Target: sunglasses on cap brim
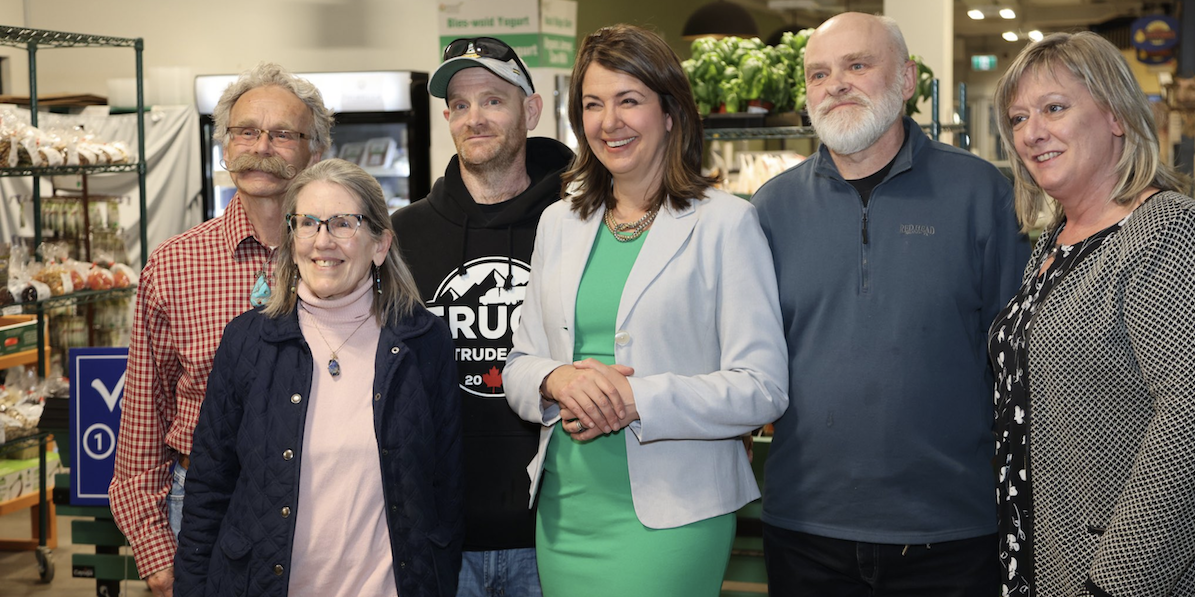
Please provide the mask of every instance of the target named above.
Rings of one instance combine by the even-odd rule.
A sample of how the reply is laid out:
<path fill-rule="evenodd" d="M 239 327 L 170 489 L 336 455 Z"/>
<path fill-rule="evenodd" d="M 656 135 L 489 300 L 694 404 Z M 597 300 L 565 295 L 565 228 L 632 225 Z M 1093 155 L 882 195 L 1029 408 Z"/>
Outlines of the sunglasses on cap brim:
<path fill-rule="evenodd" d="M 489 37 L 478 37 L 474 38 L 464 38 L 455 40 L 446 46 L 443 53 L 442 61 L 446 61 L 464 56 L 471 57 L 489 58 L 504 62 L 514 60 L 517 66 L 522 70 L 529 85 L 534 92 L 534 85 L 527 74 L 528 70 L 515 51 L 503 41 Z"/>

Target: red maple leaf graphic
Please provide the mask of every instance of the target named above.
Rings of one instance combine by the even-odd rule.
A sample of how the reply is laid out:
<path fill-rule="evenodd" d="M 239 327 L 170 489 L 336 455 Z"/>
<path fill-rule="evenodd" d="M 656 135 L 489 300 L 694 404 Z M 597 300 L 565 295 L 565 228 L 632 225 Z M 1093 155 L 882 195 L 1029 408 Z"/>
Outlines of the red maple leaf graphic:
<path fill-rule="evenodd" d="M 482 379 L 487 387 L 491 388 L 491 393 L 496 393 L 497 389 L 502 387 L 502 376 L 500 371 L 495 367 L 491 367 L 491 369 L 486 373 L 482 375 Z"/>

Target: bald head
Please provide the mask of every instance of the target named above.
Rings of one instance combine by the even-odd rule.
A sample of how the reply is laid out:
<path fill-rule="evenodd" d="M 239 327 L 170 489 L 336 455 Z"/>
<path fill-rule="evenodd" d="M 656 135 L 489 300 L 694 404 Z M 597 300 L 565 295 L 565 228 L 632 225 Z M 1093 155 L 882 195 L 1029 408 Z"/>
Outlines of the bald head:
<path fill-rule="evenodd" d="M 899 149 L 904 138 L 902 119 L 905 102 L 912 96 L 916 82 L 916 67 L 908 58 L 903 38 L 892 19 L 859 13 L 843 13 L 825 22 L 811 36 L 806 46 L 804 60 L 808 110 L 812 124 L 824 144 L 836 158 L 836 163 L 843 174 L 857 166 L 863 176 L 873 173 L 889 161 Z M 852 156 L 853 164 L 837 159 L 842 156 Z"/>
<path fill-rule="evenodd" d="M 855 12 L 846 12 L 833 17 L 818 27 L 808 40 L 809 45 L 834 43 L 835 40 L 854 38 L 873 41 L 873 51 L 888 55 L 898 63 L 903 63 L 909 56 L 907 45 L 895 20 L 889 17 L 879 16 Z M 874 45 L 883 45 L 875 48 Z"/>

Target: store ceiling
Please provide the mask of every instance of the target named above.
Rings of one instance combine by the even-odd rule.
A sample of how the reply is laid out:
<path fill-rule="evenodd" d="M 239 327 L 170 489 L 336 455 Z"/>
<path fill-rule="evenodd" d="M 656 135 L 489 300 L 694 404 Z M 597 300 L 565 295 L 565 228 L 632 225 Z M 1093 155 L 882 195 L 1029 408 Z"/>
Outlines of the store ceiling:
<path fill-rule="evenodd" d="M 955 0 L 955 35 L 966 38 L 990 36 L 997 40 L 1004 31 L 1022 31 L 1039 30 L 1045 32 L 1063 31 L 1103 23 L 1113 19 L 1139 16 L 1157 11 L 1170 2 L 1149 2 L 1138 0 Z M 740 4 L 774 12 L 782 16 L 786 21 L 804 26 L 814 25 L 837 13 L 848 11 L 879 13 L 883 11 L 883 0 L 738 0 Z M 1003 19 L 997 14 L 1000 8 L 1011 8 L 1017 14 L 1013 20 Z M 973 20 L 966 15 L 972 9 L 983 11 L 987 17 L 982 20 Z"/>

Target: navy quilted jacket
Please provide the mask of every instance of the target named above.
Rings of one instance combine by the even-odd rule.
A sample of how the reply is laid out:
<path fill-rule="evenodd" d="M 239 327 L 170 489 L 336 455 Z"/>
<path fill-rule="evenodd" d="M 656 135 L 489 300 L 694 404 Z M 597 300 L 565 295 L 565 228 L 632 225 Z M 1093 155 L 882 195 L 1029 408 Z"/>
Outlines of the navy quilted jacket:
<path fill-rule="evenodd" d="M 284 507 L 303 508 L 297 501 L 305 419 L 313 368 L 312 356 L 299 327 L 297 313 L 274 320 L 254 310 L 237 317 L 227 326 L 217 353 L 194 438 L 175 573 L 175 593 L 178 597 L 247 595 L 277 597 L 287 595 L 295 517 L 281 514 Z M 403 597 L 455 595 L 464 533 L 459 401 L 452 341 L 445 323 L 418 306 L 414 314 L 382 328 L 377 350 L 374 384 L 374 419 L 397 587 Z M 352 491 L 351 487 L 332 487 L 329 492 Z M 281 454 L 292 449 L 295 456 L 287 461 Z"/>

